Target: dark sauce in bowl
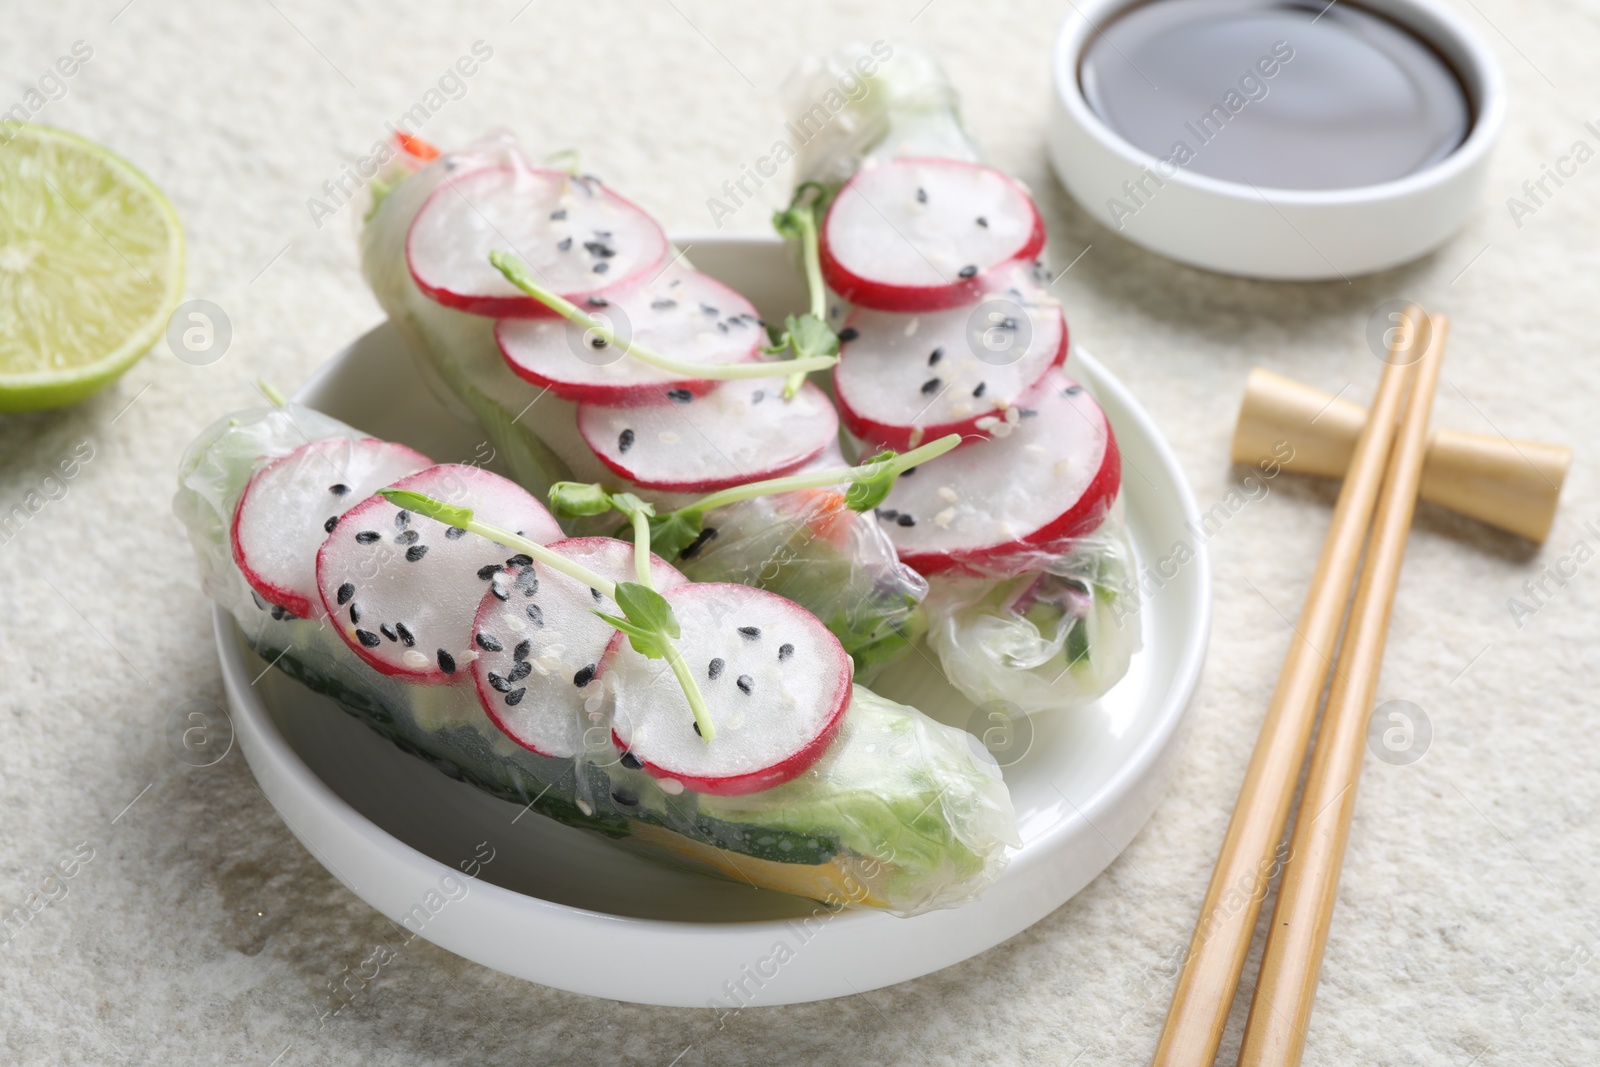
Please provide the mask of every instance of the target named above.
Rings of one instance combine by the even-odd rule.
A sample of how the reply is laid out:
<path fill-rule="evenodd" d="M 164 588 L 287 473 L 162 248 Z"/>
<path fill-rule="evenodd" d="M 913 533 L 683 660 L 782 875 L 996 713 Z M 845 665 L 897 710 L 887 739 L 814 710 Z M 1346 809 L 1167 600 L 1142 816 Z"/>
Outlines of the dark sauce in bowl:
<path fill-rule="evenodd" d="M 1332 190 L 1374 185 L 1412 175 L 1446 158 L 1465 140 L 1473 121 L 1471 100 L 1456 73 L 1440 54 L 1410 30 L 1369 10 L 1343 2 L 1276 0 L 1154 0 L 1127 10 L 1095 33 L 1081 60 L 1079 80 L 1088 105 L 1105 124 L 1134 146 L 1167 162 L 1160 170 L 1169 175 L 1173 167 L 1218 179 L 1275 189 Z"/>

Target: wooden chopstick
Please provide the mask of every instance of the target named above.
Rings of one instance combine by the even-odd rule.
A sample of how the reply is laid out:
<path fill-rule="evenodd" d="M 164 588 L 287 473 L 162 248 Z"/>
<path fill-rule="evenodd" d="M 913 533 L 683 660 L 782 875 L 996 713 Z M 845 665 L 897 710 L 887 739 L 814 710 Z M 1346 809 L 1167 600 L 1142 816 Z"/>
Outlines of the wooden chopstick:
<path fill-rule="evenodd" d="M 1397 413 L 1417 362 L 1403 360 L 1415 329 L 1398 330 L 1375 398 L 1350 463 L 1312 581 L 1263 722 L 1196 925 L 1153 1060 L 1154 1067 L 1212 1067 L 1242 971 L 1300 771 L 1356 569 L 1394 437 Z M 1422 312 L 1413 306 L 1404 317 L 1408 324 L 1417 322 Z"/>
<path fill-rule="evenodd" d="M 1392 607 L 1414 511 L 1428 440 L 1427 432 L 1449 323 L 1443 316 L 1433 316 L 1429 345 L 1423 354 L 1390 461 L 1365 558 L 1313 755 L 1270 928 L 1239 1060 L 1240 1067 L 1296 1067 L 1301 1061 L 1352 819 L 1372 704 L 1382 663 Z"/>

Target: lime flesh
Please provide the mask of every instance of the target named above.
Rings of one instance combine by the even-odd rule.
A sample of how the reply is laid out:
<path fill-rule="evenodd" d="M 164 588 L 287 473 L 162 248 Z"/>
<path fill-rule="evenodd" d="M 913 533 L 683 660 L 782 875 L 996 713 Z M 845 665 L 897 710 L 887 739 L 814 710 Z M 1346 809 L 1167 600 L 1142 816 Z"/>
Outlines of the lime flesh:
<path fill-rule="evenodd" d="M 0 124 L 0 413 L 52 408 L 79 401 L 105 387 L 145 353 L 161 334 L 183 291 L 184 242 L 177 215 L 165 197 L 145 176 L 116 154 L 79 137 L 47 126 Z"/>

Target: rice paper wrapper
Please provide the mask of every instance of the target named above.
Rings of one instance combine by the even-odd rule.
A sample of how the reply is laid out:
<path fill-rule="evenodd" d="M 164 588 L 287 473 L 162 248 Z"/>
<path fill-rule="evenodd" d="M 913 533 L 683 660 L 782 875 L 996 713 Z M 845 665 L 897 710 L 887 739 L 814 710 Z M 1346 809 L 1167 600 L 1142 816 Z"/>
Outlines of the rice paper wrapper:
<path fill-rule="evenodd" d="M 1133 655 L 1141 646 L 1140 602 L 1136 566 L 1119 502 L 1095 531 L 1054 550 L 1033 553 L 1022 572 L 1009 564 L 1003 577 L 975 573 L 933 578 L 926 606 L 929 626 L 927 640 L 951 684 L 975 702 L 1005 701 L 1026 713 L 1078 707 L 1100 698 L 1126 674 Z"/>
<path fill-rule="evenodd" d="M 423 686 L 382 675 L 358 659 L 324 618 L 296 619 L 256 597 L 233 560 L 228 532 L 235 505 L 253 471 L 311 440 L 365 435 L 313 410 L 293 405 L 241 412 L 212 426 L 191 447 L 182 461 L 174 509 L 189 531 L 206 593 L 231 614 L 246 644 L 267 663 L 335 703 L 404 750 L 459 781 L 662 862 L 840 906 L 866 906 L 906 915 L 966 903 L 997 877 L 1006 863 L 1008 846 L 1020 846 L 1010 797 L 994 760 L 968 735 L 856 685 L 837 737 L 819 761 L 797 778 L 771 790 L 737 798 L 697 794 L 627 766 L 611 744 L 605 700 L 584 713 L 584 750 L 569 760 L 540 756 L 512 742 L 483 712 L 469 676 L 449 685 Z"/>

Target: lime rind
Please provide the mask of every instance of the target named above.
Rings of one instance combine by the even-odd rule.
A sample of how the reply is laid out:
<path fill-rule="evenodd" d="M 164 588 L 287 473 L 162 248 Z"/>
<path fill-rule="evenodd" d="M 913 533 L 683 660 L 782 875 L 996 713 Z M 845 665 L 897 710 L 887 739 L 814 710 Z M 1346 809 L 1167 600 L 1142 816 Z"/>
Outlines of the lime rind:
<path fill-rule="evenodd" d="M 0 148 L 0 412 L 36 410 L 77 402 L 105 387 L 143 355 L 161 334 L 183 291 L 185 248 L 180 221 L 168 200 L 146 176 L 120 156 L 81 137 L 50 127 L 25 124 L 6 128 L 12 138 Z"/>

